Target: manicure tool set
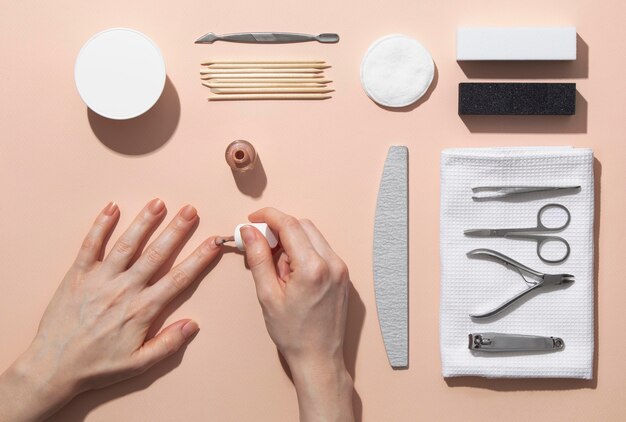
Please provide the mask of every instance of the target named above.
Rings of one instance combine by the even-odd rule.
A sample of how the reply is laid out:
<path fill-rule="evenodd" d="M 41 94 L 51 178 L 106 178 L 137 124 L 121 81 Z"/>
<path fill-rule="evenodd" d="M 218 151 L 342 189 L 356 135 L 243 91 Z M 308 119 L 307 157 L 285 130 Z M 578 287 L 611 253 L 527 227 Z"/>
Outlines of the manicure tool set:
<path fill-rule="evenodd" d="M 567 260 L 571 251 L 569 243 L 563 237 L 551 235 L 560 232 L 569 226 L 571 219 L 571 214 L 563 204 L 550 203 L 543 206 L 538 210 L 536 227 L 520 228 L 497 228 L 464 230 L 464 235 L 469 237 L 488 238 L 497 237 L 516 240 L 527 240 L 537 242 L 536 252 L 539 259 L 548 264 L 560 264 Z M 528 287 L 489 311 L 469 314 L 473 320 L 486 320 L 495 316 L 500 316 L 506 309 L 512 309 L 514 304 L 522 305 L 523 298 L 529 298 L 531 294 L 555 288 L 565 288 L 574 282 L 574 276 L 569 274 L 550 274 L 537 271 L 495 250 L 481 248 L 468 251 L 467 257 L 493 260 L 515 271 L 521 276 Z M 516 352 L 557 351 L 564 348 L 564 341 L 560 338 L 532 336 L 515 334 L 475 333 L 470 335 L 469 349 L 474 352 Z M 570 192 L 581 187 L 577 186 L 483 186 L 472 188 L 473 199 L 504 200 L 511 197 L 523 200 L 533 199 L 526 194 Z M 543 253 L 544 246 L 550 243 L 562 244 L 564 250 L 560 256 L 546 257 Z M 556 210 L 562 216 L 559 223 L 553 224 L 546 219 L 545 213 Z"/>
<path fill-rule="evenodd" d="M 394 368 L 408 368 L 408 147 L 394 146 L 389 149 L 380 184 L 374 227 L 373 268 L 377 310 L 383 339 L 390 365 Z M 132 118 L 148 110 L 158 99 L 165 83 L 165 67 L 158 48 L 150 39 L 133 30 L 115 29 L 98 34 L 81 50 L 75 69 L 76 84 L 86 104 L 100 115 L 116 119 Z M 201 62 L 200 83 L 209 90 L 208 101 L 269 100 L 322 100 L 331 98 L 332 88 L 325 72 L 330 66 L 323 60 L 258 60 L 228 60 L 210 59 Z M 410 106 L 427 97 L 437 71 L 431 53 L 417 39 L 393 33 L 374 41 L 364 55 L 360 69 L 361 85 L 368 97 L 382 107 L 390 109 Z M 457 61 L 532 60 L 576 60 L 576 30 L 572 27 L 538 28 L 474 28 L 457 29 Z M 458 113 L 478 115 L 570 115 L 575 113 L 576 85 L 572 83 L 487 83 L 459 83 Z M 555 265 L 564 263 L 570 256 L 570 245 L 564 238 L 554 234 L 567 229 L 571 219 L 570 211 L 563 204 L 551 203 L 538 208 L 535 227 L 501 229 L 495 220 L 492 228 L 464 230 L 468 238 L 496 238 L 535 241 L 538 258 L 546 264 Z M 523 301 L 541 291 L 565 288 L 573 283 L 574 275 L 541 273 L 493 249 L 479 248 L 466 253 L 469 258 L 491 259 L 519 273 L 528 287 L 491 310 L 470 314 L 473 320 L 488 320 L 522 305 Z M 556 351 L 564 349 L 564 340 L 557 337 L 485 332 L 470 334 L 469 348 L 474 352 L 516 352 Z M 210 32 L 195 40 L 196 45 L 223 42 L 265 45 L 308 42 L 330 44 L 339 43 L 339 36 L 333 33 L 309 34 L 278 32 L 249 32 L 218 35 Z M 539 186 L 512 185 L 508 186 L 480 186 L 472 188 L 473 201 L 524 201 L 546 196 L 570 194 L 581 190 L 579 185 Z M 228 146 L 225 157 L 234 174 L 250 174 L 257 161 L 256 151 L 248 141 L 235 141 Z M 110 53 L 130 46 L 129 37 L 142 38 L 144 48 L 131 54 L 144 56 L 152 63 L 150 71 L 126 69 L 123 73 L 123 57 L 112 61 Z M 106 94 L 120 91 L 140 99 L 132 110 L 125 105 L 134 103 L 131 99 L 122 104 Z M 232 236 L 219 238 L 220 243 L 233 241 L 240 250 L 244 248 L 239 225 Z M 560 210 L 565 216 L 565 221 L 556 225 L 550 224 L 543 214 Z M 93 68 L 124 75 L 139 75 L 109 81 L 101 72 L 94 76 Z M 256 226 L 275 247 L 279 241 L 268 227 Z M 545 254 L 555 244 L 561 247 L 561 255 Z"/>
<path fill-rule="evenodd" d="M 535 147 L 467 147 L 444 149 L 440 156 L 440 293 L 439 320 L 442 375 L 446 377 L 476 376 L 490 378 L 572 378 L 589 379 L 593 377 L 594 335 L 594 164 L 593 151 L 588 148 L 539 146 Z"/>

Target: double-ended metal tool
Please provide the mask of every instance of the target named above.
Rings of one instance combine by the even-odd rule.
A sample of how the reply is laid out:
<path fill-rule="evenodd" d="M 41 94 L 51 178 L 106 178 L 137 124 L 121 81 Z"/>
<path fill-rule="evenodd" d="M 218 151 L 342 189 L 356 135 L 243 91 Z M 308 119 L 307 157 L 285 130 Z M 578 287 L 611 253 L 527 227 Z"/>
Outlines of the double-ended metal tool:
<path fill-rule="evenodd" d="M 543 287 L 558 286 L 564 286 L 574 282 L 574 276 L 569 274 L 545 274 L 534 270 L 520 263 L 505 255 L 493 250 L 487 249 L 476 249 L 466 253 L 469 258 L 490 258 L 500 263 L 504 264 L 507 268 L 511 268 L 518 272 L 529 287 L 522 291 L 495 308 L 487 312 L 479 314 L 470 314 L 471 317 L 478 319 L 490 317 L 499 313 L 517 301 L 531 292 Z M 523 272 L 528 275 L 538 280 L 530 280 L 523 276 Z"/>
<path fill-rule="evenodd" d="M 196 44 L 210 44 L 216 41 L 224 41 L 242 43 L 277 44 L 316 41 L 322 43 L 337 43 L 339 40 L 339 35 L 334 33 L 324 33 L 317 35 L 302 34 L 298 33 L 276 32 L 255 32 L 235 33 L 220 35 L 216 35 L 215 33 L 209 32 L 195 41 Z"/>

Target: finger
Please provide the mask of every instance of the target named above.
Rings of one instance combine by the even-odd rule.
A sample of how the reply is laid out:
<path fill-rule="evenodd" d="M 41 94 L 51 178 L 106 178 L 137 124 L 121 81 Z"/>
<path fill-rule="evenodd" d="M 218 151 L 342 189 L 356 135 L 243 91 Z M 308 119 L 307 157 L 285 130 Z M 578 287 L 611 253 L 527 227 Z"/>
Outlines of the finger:
<path fill-rule="evenodd" d="M 280 254 L 277 259 L 274 257 L 277 274 L 280 281 L 288 281 L 292 271 L 289 265 L 289 259 L 284 251 L 280 251 Z M 279 284 L 284 285 L 283 282 Z"/>
<path fill-rule="evenodd" d="M 258 298 L 261 304 L 265 304 L 279 297 L 282 292 L 280 288 L 271 250 L 266 240 L 260 232 L 255 228 L 251 226 L 243 226 L 241 230 L 242 239 L 244 243 L 246 258 L 254 279 Z"/>
<path fill-rule="evenodd" d="M 248 216 L 251 222 L 265 222 L 278 235 L 281 245 L 289 257 L 292 264 L 299 265 L 303 265 L 317 255 L 306 233 L 299 222 L 295 217 L 285 214 L 280 211 L 273 208 L 264 208 Z"/>
<path fill-rule="evenodd" d="M 193 226 L 198 217 L 196 209 L 190 205 L 183 207 L 154 242 L 149 245 L 144 252 L 132 266 L 130 270 L 133 274 L 137 275 L 142 281 L 147 282 L 171 256 L 178 247 L 184 242 L 187 235 Z"/>
<path fill-rule="evenodd" d="M 149 340 L 139 349 L 135 352 L 134 357 L 135 361 L 134 365 L 142 372 L 146 370 L 155 364 L 178 351 L 188 339 L 198 332 L 199 328 L 197 323 L 188 319 L 180 320 L 172 324 L 165 328 L 154 337 Z"/>
<path fill-rule="evenodd" d="M 119 216 L 119 208 L 115 202 L 110 202 L 100 213 L 96 218 L 88 233 L 84 239 L 74 264 L 78 268 L 86 270 L 91 268 L 98 260 L 100 256 L 106 240 L 111 233 Z"/>
<path fill-rule="evenodd" d="M 332 260 L 337 258 L 337 256 L 330 246 L 326 239 L 319 230 L 311 221 L 306 219 L 300 220 L 301 225 L 306 233 L 312 244 L 317 253 L 323 258 L 327 260 Z"/>
<path fill-rule="evenodd" d="M 301 220 L 302 225 L 319 255 L 325 260 L 331 275 L 337 280 L 343 280 L 349 278 L 347 266 L 341 258 L 336 254 L 318 228 L 310 220 Z"/>
<path fill-rule="evenodd" d="M 183 291 L 189 287 L 193 282 L 219 254 L 222 248 L 215 241 L 215 237 L 211 237 L 206 240 L 189 256 L 185 260 L 175 267 L 159 281 L 144 291 L 151 309 L 154 309 L 158 314 L 164 306 Z"/>
<path fill-rule="evenodd" d="M 126 270 L 142 244 L 156 227 L 166 211 L 164 202 L 160 198 L 155 198 L 146 205 L 142 211 L 138 214 L 125 232 L 120 236 L 104 261 L 103 265 L 111 270 L 118 273 Z"/>

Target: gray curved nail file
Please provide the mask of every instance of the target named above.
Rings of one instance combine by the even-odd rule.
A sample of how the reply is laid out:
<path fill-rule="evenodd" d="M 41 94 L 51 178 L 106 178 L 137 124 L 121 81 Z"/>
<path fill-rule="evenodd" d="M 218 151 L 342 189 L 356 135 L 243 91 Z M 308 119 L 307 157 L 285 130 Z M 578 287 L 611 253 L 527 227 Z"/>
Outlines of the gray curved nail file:
<path fill-rule="evenodd" d="M 377 200 L 374 230 L 373 261 L 374 283 L 379 322 L 389 362 L 393 368 L 408 368 L 408 148 L 404 146 L 392 146 L 389 150 L 385 163 Z"/>

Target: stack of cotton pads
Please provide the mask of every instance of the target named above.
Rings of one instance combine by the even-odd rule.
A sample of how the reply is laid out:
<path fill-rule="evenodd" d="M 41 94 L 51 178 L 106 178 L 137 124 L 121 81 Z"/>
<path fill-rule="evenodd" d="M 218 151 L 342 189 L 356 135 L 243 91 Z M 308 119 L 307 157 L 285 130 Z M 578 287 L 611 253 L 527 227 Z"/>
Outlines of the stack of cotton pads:
<path fill-rule="evenodd" d="M 424 95 L 428 89 L 434 77 L 434 64 L 431 54 L 418 41 L 403 35 L 389 35 L 375 41 L 368 50 L 362 62 L 360 74 L 362 87 L 371 99 L 382 106 L 391 107 L 403 107 L 412 104 Z"/>

